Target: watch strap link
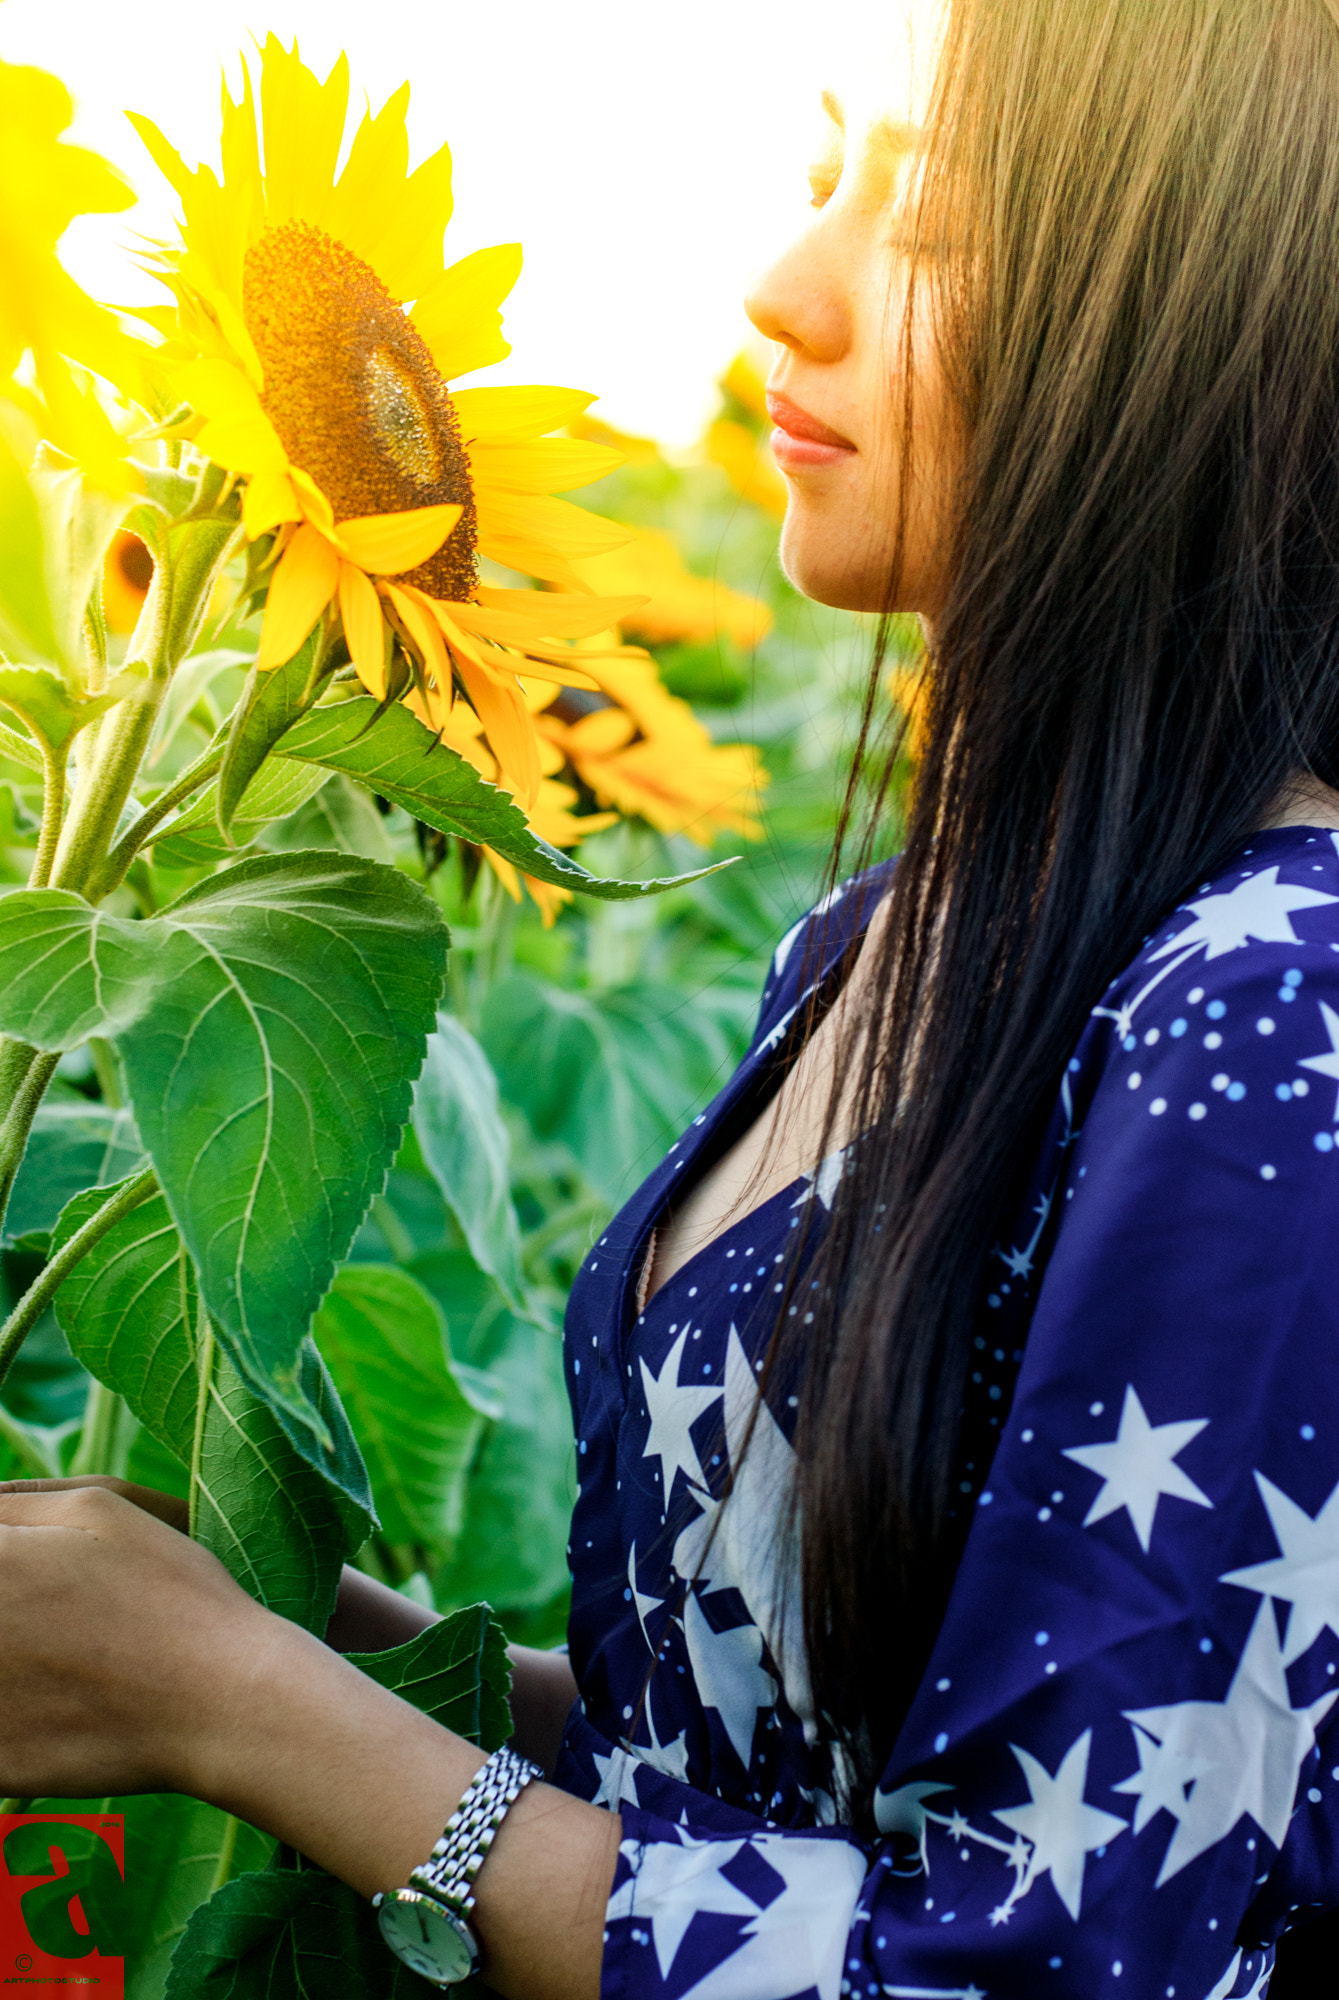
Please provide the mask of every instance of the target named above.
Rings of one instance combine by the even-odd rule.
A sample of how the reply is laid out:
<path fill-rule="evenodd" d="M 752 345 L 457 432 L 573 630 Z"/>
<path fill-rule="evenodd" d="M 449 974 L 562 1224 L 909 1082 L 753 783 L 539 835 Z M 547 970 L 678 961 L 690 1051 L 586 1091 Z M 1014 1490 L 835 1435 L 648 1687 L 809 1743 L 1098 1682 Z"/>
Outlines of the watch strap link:
<path fill-rule="evenodd" d="M 544 1775 L 540 1767 L 505 1746 L 493 1752 L 472 1779 L 427 1861 L 412 1871 L 409 1884 L 426 1890 L 462 1918 L 472 1910 L 475 1900 L 473 1883 L 508 1811 L 527 1784 Z"/>

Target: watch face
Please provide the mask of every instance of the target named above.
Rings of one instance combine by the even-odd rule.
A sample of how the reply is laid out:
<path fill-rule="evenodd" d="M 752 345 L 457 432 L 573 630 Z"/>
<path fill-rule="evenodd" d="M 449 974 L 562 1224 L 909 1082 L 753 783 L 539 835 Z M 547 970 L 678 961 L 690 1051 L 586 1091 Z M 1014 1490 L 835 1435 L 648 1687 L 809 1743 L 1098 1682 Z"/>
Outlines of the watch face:
<path fill-rule="evenodd" d="M 382 1937 L 403 1963 L 421 1976 L 440 1985 L 455 1984 L 467 1978 L 477 1969 L 478 1954 L 467 1926 L 433 1897 L 412 1889 L 401 1889 L 383 1898 L 378 1914 Z"/>

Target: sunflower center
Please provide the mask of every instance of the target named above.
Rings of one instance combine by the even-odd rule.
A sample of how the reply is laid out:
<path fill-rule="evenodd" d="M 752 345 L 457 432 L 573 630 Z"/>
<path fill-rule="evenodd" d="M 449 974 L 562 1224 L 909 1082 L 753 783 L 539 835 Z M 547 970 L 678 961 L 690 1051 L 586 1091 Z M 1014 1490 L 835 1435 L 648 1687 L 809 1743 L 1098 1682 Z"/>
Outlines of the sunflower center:
<path fill-rule="evenodd" d="M 476 519 L 471 481 L 455 409 L 423 339 L 371 267 L 312 224 L 295 220 L 267 233 L 245 254 L 242 309 L 263 369 L 262 403 L 292 462 L 310 475 L 331 502 L 336 521 L 439 504 L 461 505 L 462 518 L 441 550 L 405 578 L 437 597 L 455 602 L 469 595 L 476 581 Z"/>

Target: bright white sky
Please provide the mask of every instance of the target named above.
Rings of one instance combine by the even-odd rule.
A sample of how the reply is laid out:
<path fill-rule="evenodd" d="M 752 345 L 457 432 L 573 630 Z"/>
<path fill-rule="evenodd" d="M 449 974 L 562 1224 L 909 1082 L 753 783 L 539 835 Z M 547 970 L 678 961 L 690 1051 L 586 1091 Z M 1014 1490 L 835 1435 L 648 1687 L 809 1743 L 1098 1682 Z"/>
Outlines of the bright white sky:
<path fill-rule="evenodd" d="M 216 157 L 220 62 L 236 77 L 238 50 L 272 27 L 324 74 L 342 46 L 350 57 L 353 90 L 379 103 L 407 77 L 411 80 L 410 137 L 414 159 L 450 142 L 457 204 L 446 247 L 452 259 L 489 242 L 521 240 L 527 265 L 505 314 L 513 358 L 487 380 L 563 382 L 599 393 L 605 419 L 680 445 L 693 439 L 714 404 L 713 383 L 749 331 L 739 303 L 750 276 L 808 219 L 805 171 L 815 148 L 820 87 L 855 85 L 861 98 L 886 74 L 888 103 L 906 105 L 908 14 L 923 15 L 929 0 L 479 0 L 473 6 L 442 0 L 5 0 L 0 9 L 0 57 L 56 71 L 76 96 L 75 136 L 115 161 L 143 194 L 136 212 L 77 223 L 62 246 L 70 268 L 92 292 L 118 303 L 152 296 L 125 249 L 132 230 L 165 233 L 170 199 L 120 112 L 129 107 L 150 115 L 190 160 Z"/>

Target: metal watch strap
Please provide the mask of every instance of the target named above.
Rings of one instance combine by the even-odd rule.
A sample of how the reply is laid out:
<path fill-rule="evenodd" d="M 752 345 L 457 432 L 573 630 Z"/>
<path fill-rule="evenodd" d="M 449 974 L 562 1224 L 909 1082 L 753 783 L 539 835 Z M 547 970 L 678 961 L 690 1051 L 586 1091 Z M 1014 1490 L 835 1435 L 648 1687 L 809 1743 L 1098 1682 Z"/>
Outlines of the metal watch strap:
<path fill-rule="evenodd" d="M 526 1785 L 544 1775 L 539 1767 L 506 1746 L 491 1753 L 468 1787 L 426 1862 L 412 1871 L 409 1884 L 429 1891 L 458 1916 L 467 1916 L 474 1904 L 473 1884 L 507 1812 Z"/>

